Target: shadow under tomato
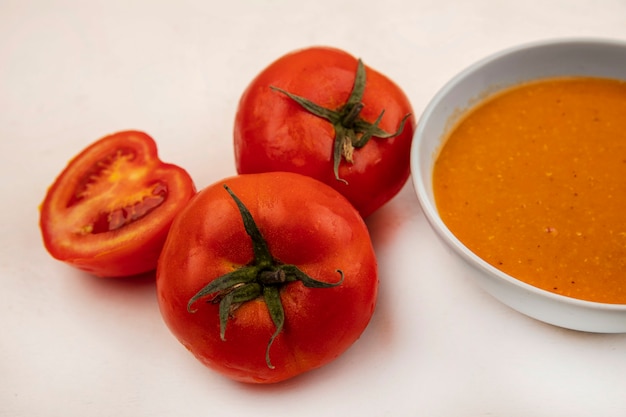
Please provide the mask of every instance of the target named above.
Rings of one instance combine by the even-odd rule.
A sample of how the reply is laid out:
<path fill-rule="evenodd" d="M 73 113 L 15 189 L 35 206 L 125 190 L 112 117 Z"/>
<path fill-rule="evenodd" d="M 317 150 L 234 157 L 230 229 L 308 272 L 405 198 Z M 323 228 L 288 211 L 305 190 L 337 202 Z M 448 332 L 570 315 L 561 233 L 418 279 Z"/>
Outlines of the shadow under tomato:
<path fill-rule="evenodd" d="M 391 243 L 394 237 L 400 230 L 418 217 L 422 215 L 421 210 L 410 179 L 396 196 L 374 213 L 365 219 L 366 224 L 368 228 L 375 249 Z"/>
<path fill-rule="evenodd" d="M 156 271 L 145 272 L 145 273 L 124 277 L 102 277 L 96 276 L 87 272 L 79 271 L 75 272 L 77 279 L 85 281 L 85 285 L 93 287 L 95 292 L 103 289 L 112 290 L 118 289 L 128 291 L 139 291 L 143 288 L 148 287 L 154 287 L 156 279 Z"/>
<path fill-rule="evenodd" d="M 385 205 L 366 219 L 367 224 L 374 249 L 377 258 L 379 274 L 379 289 L 376 310 L 369 326 L 376 335 L 377 343 L 388 345 L 393 342 L 394 328 L 394 319 L 393 315 L 394 293 L 397 289 L 402 287 L 402 277 L 397 277 L 399 269 L 396 263 L 399 256 L 396 245 L 400 245 L 403 237 L 398 235 L 404 230 L 411 227 L 422 214 L 410 180 L 397 195 Z"/>
<path fill-rule="evenodd" d="M 128 320 L 132 322 L 133 317 L 149 314 L 158 314 L 156 295 L 156 272 L 152 271 L 134 276 L 110 278 L 99 277 L 85 272 L 73 270 L 64 277 L 67 281 L 67 296 L 74 299 L 71 303 L 77 308 L 83 308 L 90 315 L 96 317 L 100 314 L 121 314 L 122 310 L 129 314 Z"/>

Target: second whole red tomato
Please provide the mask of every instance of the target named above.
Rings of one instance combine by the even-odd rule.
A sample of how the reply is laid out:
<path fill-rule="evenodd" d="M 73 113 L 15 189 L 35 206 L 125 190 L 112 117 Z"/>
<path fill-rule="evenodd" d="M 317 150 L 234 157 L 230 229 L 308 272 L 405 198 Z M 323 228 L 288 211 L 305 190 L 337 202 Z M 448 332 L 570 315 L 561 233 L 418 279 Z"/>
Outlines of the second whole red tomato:
<path fill-rule="evenodd" d="M 348 198 L 364 217 L 370 215 L 397 194 L 410 176 L 410 149 L 415 126 L 415 120 L 409 100 L 399 86 L 382 74 L 363 64 L 360 60 L 341 50 L 327 47 L 311 47 L 284 55 L 260 72 L 243 92 L 237 110 L 234 128 L 234 148 L 237 171 L 241 173 L 254 173 L 271 171 L 290 171 L 313 177 L 331 186 Z"/>
<path fill-rule="evenodd" d="M 165 322 L 179 341 L 205 365 L 237 381 L 253 383 L 272 383 L 285 380 L 333 361 L 358 339 L 368 324 L 375 308 L 378 284 L 377 264 L 367 227 L 356 209 L 338 192 L 312 178 L 292 173 L 277 172 L 231 177 L 201 190 L 175 218 L 159 261 L 156 281 L 159 306 Z"/>

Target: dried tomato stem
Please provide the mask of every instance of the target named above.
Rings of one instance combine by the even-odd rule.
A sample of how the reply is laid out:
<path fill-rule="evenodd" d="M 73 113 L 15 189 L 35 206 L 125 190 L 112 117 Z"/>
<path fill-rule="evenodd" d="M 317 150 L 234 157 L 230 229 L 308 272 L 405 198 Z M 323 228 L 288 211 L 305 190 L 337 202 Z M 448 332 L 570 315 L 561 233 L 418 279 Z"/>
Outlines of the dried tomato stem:
<path fill-rule="evenodd" d="M 284 264 L 272 256 L 266 241 L 257 226 L 251 214 L 244 204 L 232 191 L 228 186 L 223 186 L 234 200 L 242 218 L 244 229 L 251 239 L 253 248 L 253 259 L 251 263 L 224 275 L 210 282 L 202 288 L 188 301 L 187 307 L 188 313 L 194 313 L 198 310 L 192 308 L 195 302 L 209 296 L 209 302 L 219 302 L 220 338 L 226 340 L 226 325 L 234 310 L 243 303 L 262 297 L 268 308 L 269 315 L 275 327 L 275 331 L 268 342 L 266 349 L 266 364 L 271 369 L 275 369 L 270 359 L 270 349 L 274 341 L 284 328 L 285 316 L 280 294 L 281 288 L 291 282 L 300 281 L 304 286 L 312 288 L 329 288 L 342 284 L 344 277 L 342 270 L 335 270 L 341 275 L 338 282 L 330 283 L 317 280 L 309 276 L 293 264 Z"/>

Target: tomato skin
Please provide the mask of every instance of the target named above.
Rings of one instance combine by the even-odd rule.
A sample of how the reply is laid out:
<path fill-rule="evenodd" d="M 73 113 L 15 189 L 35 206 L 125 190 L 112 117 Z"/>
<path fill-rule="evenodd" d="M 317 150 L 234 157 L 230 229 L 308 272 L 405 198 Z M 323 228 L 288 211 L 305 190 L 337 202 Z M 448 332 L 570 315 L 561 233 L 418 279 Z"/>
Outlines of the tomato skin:
<path fill-rule="evenodd" d="M 72 159 L 50 187 L 40 208 L 40 227 L 45 247 L 53 257 L 72 266 L 98 276 L 109 277 L 131 276 L 154 270 L 168 231 L 175 214 L 183 207 L 196 192 L 192 179 L 185 170 L 175 165 L 163 163 L 158 157 L 156 144 L 150 136 L 140 131 L 122 131 L 107 136 L 90 145 Z"/>
<path fill-rule="evenodd" d="M 355 150 L 353 164 L 342 160 L 338 174 L 347 184 L 336 179 L 333 172 L 333 144 L 335 133 L 331 123 L 308 112 L 286 96 L 269 88 L 274 86 L 308 99 L 326 108 L 337 109 L 348 99 L 354 83 L 357 59 L 342 50 L 325 47 L 311 47 L 286 54 L 261 71 L 251 82 L 241 96 L 236 115 L 234 129 L 234 148 L 237 172 L 252 173 L 272 171 L 290 171 L 314 177 L 339 191 L 366 217 L 382 206 L 400 191 L 410 175 L 409 155 L 416 119 L 410 116 L 401 133 L 389 139 L 372 138 L 364 147 Z M 387 77 L 366 66 L 366 85 L 363 99 L 364 107 L 360 114 L 362 118 L 373 123 L 384 109 L 384 114 L 379 126 L 389 132 L 395 132 L 404 116 L 413 112 L 409 100 L 401 89 Z"/>
<path fill-rule="evenodd" d="M 201 190 L 174 220 L 157 267 L 157 295 L 161 313 L 168 327 L 181 343 L 205 365 L 237 381 L 252 383 L 272 383 L 282 381 L 330 362 L 351 346 L 359 337 L 369 322 L 375 307 L 378 284 L 377 263 L 365 223 L 354 207 L 336 191 L 311 178 L 294 173 L 274 172 L 231 177 Z M 286 317 L 284 327 L 271 346 L 270 353 L 274 369 L 269 368 L 265 358 L 268 341 L 276 329 L 262 298 L 245 303 L 233 312 L 227 324 L 224 341 L 220 339 L 220 324 L 217 304 L 201 299 L 194 303 L 195 314 L 187 311 L 187 302 L 206 284 L 227 273 L 249 264 L 253 258 L 252 243 L 244 228 L 241 216 L 233 200 L 223 187 L 226 183 L 247 207 L 266 240 L 273 257 L 284 263 L 294 264 L 317 280 L 332 283 L 340 281 L 339 268 L 345 274 L 341 285 L 330 288 L 308 288 L 298 281 L 287 284 L 279 291 Z"/>

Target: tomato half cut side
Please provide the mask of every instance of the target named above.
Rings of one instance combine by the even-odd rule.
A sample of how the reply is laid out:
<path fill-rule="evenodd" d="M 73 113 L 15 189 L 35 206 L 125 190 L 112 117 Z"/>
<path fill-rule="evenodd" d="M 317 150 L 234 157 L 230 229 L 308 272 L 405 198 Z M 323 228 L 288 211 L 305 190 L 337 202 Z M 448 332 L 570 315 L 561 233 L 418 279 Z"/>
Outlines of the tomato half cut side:
<path fill-rule="evenodd" d="M 137 275 L 155 269 L 157 261 L 174 216 L 182 209 L 196 192 L 194 184 L 189 174 L 181 167 L 163 162 L 159 159 L 155 142 L 148 134 L 138 131 L 121 131 L 107 136 L 93 143 L 72 159 L 50 187 L 41 206 L 40 217 L 40 227 L 45 247 L 53 257 L 94 275 L 113 277 Z"/>

